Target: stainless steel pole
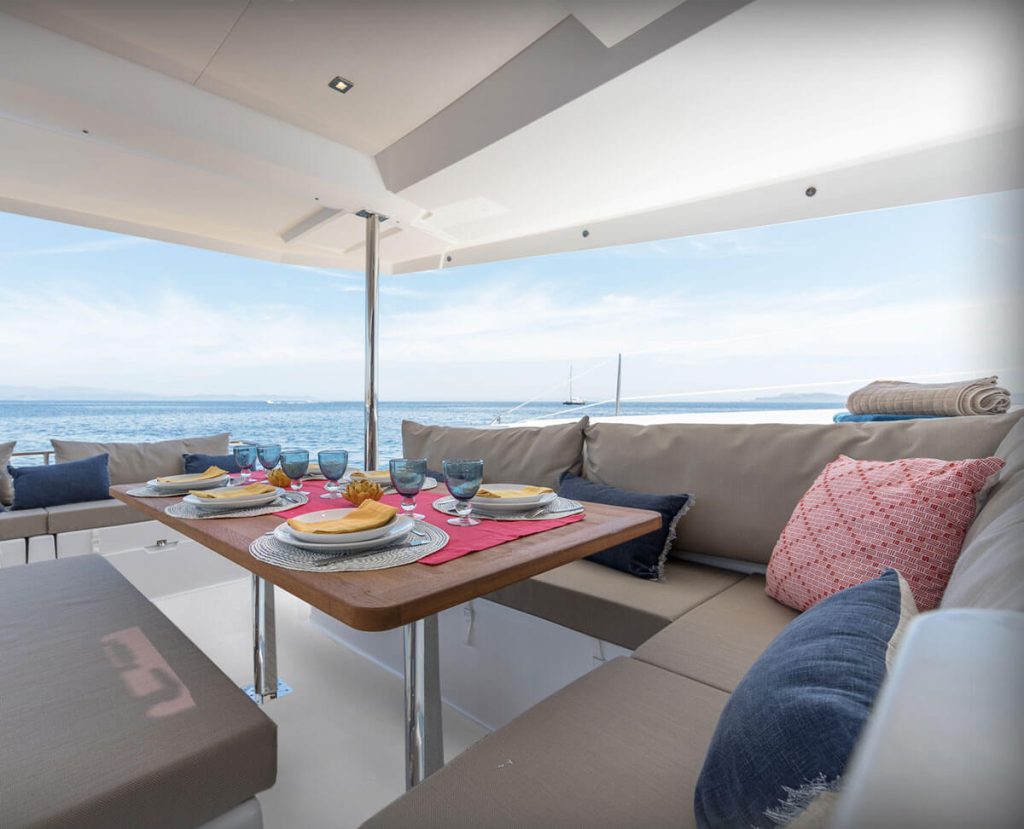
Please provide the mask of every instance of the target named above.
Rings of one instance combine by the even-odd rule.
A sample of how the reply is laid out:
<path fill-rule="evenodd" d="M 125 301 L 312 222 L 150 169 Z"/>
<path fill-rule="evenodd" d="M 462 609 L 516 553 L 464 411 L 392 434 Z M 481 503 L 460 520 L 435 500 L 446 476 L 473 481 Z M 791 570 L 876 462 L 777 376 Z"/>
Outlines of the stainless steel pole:
<path fill-rule="evenodd" d="M 379 312 L 378 308 L 379 292 L 379 259 L 378 254 L 380 218 L 377 214 L 366 212 L 366 244 L 365 275 L 366 299 L 365 352 L 364 417 L 364 469 L 369 471 L 376 470 L 378 459 L 377 445 L 378 417 L 377 413 L 378 397 L 377 387 L 378 381 Z"/>
<path fill-rule="evenodd" d="M 262 704 L 266 700 L 275 699 L 278 695 L 278 678 L 276 656 L 276 632 L 274 594 L 274 585 L 252 573 L 251 579 L 253 612 L 254 616 L 253 634 L 254 650 L 254 693 L 258 702 Z"/>
<path fill-rule="evenodd" d="M 616 387 L 615 406 L 615 416 L 619 416 L 620 412 L 621 385 L 622 365 L 622 356 L 620 352 L 618 356 L 618 363 Z"/>
<path fill-rule="evenodd" d="M 442 717 L 439 674 L 438 616 L 432 615 L 406 625 L 404 631 L 406 743 L 406 785 L 409 790 L 442 767 L 443 755 Z"/>

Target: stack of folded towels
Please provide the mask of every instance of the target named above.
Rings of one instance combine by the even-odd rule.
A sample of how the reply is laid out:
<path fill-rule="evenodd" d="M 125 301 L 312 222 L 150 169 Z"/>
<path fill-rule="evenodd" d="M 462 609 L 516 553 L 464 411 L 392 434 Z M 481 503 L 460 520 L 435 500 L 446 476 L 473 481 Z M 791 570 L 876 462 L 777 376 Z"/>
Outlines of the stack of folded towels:
<path fill-rule="evenodd" d="M 834 422 L 852 422 L 898 420 L 919 418 L 1000 414 L 1006 412 L 1010 405 L 1010 393 L 998 385 L 998 376 L 989 377 L 944 384 L 923 384 L 890 380 L 876 381 L 850 394 L 847 400 L 848 411 L 835 415 Z"/>

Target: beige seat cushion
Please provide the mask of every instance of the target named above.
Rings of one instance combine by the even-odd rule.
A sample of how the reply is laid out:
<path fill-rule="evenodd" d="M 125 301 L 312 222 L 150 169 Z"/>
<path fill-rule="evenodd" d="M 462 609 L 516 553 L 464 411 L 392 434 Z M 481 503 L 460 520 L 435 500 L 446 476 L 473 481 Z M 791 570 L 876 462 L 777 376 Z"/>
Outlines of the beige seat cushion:
<path fill-rule="evenodd" d="M 25 538 L 47 534 L 47 513 L 45 509 L 29 509 L 13 511 L 8 510 L 0 513 L 0 541 L 14 539 Z"/>
<path fill-rule="evenodd" d="M 766 595 L 764 576 L 754 575 L 745 578 L 684 615 L 641 646 L 633 657 L 731 693 L 753 663 L 782 629 L 799 614 Z"/>
<path fill-rule="evenodd" d="M 597 422 L 586 429 L 585 478 L 631 490 L 661 493 L 688 492 L 695 495 L 695 504 L 679 527 L 675 550 L 767 563 L 780 534 L 798 502 L 823 469 L 840 454 L 863 460 L 890 460 L 907 457 L 926 457 L 950 460 L 991 456 L 1023 411 L 1002 415 L 907 421 L 821 425 L 763 424 L 663 424 L 647 426 Z"/>
<path fill-rule="evenodd" d="M 743 575 L 716 568 L 671 560 L 667 562 L 664 581 L 658 582 L 638 578 L 587 560 L 580 560 L 489 594 L 489 599 L 626 648 L 635 648 L 683 614 L 742 579 Z"/>
<path fill-rule="evenodd" d="M 995 453 L 1007 462 L 989 492 L 982 508 L 965 537 L 961 552 L 941 602 L 940 608 L 971 607 L 1024 611 L 1024 421 L 1020 421 L 1011 431 Z"/>
<path fill-rule="evenodd" d="M 620 657 L 576 681 L 463 753 L 448 765 L 362 825 L 364 829 L 492 829 L 496 827 L 563 827 L 673 829 L 694 828 L 693 792 L 717 719 L 729 696 L 723 692 L 632 659 Z"/>
<path fill-rule="evenodd" d="M 430 469 L 441 472 L 443 459 L 466 458 L 483 458 L 485 481 L 541 485 L 556 488 L 560 474 L 569 469 L 578 475 L 582 467 L 583 430 L 589 419 L 584 418 L 575 423 L 540 427 L 517 427 L 501 429 L 462 428 L 422 425 L 409 420 L 402 423 L 403 452 L 406 457 L 426 458 Z"/>
<path fill-rule="evenodd" d="M 54 534 L 93 529 L 145 521 L 150 520 L 142 513 L 115 499 L 71 504 L 47 508 L 49 533 Z"/>
<path fill-rule="evenodd" d="M 222 433 L 217 435 L 151 442 L 128 443 L 120 442 L 103 443 L 52 439 L 56 459 L 58 463 L 83 459 L 108 452 L 111 484 L 141 483 L 162 475 L 180 474 L 183 470 L 182 455 L 188 453 L 223 455 L 228 451 L 229 433 Z"/>
<path fill-rule="evenodd" d="M 90 555 L 0 570 L 0 702 L 0 826 L 95 827 L 194 827 L 236 806 L 274 783 L 276 775 L 276 725 L 103 557 Z"/>
<path fill-rule="evenodd" d="M 11 458 L 16 442 L 8 442 L 0 443 L 0 505 L 9 506 L 13 501 L 13 483 L 10 475 L 7 471 L 7 467 Z"/>

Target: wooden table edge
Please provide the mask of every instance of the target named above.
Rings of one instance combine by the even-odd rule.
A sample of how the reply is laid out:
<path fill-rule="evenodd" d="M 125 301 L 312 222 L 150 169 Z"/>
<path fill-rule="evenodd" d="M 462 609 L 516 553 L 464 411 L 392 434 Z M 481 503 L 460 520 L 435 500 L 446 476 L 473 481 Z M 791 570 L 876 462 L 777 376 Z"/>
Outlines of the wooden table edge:
<path fill-rule="evenodd" d="M 568 546 L 554 555 L 525 562 L 515 568 L 479 576 L 453 587 L 403 603 L 363 605 L 340 602 L 329 594 L 311 589 L 302 577 L 330 575 L 290 570 L 265 563 L 230 545 L 221 543 L 202 530 L 200 521 L 168 517 L 164 512 L 164 506 L 178 502 L 178 498 L 148 498 L 129 495 L 126 491 L 144 484 L 121 484 L 111 486 L 109 492 L 112 497 L 152 518 L 295 596 L 328 615 L 354 628 L 369 632 L 390 630 L 487 594 L 662 528 L 661 514 L 652 511 L 602 505 L 593 505 L 623 513 L 628 517 L 645 516 L 644 521 L 626 526 L 603 538 L 582 541 Z M 544 532 L 546 537 L 578 526 L 578 522 Z M 436 567 L 457 565 L 459 558 Z M 527 536 L 504 543 L 510 544 L 534 537 Z M 261 517 L 276 519 L 274 514 Z"/>

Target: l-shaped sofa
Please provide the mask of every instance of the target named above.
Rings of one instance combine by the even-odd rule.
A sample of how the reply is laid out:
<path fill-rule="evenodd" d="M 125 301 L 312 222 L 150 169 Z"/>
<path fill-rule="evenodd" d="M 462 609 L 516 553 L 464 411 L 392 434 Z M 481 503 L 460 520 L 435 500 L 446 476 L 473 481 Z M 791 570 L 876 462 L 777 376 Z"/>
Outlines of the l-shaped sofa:
<path fill-rule="evenodd" d="M 772 640 L 799 614 L 766 595 L 764 573 L 777 538 L 799 500 L 827 463 L 841 454 L 866 461 L 926 457 L 954 460 L 998 455 L 1006 461 L 968 533 L 939 610 L 922 616 L 963 631 L 947 652 L 924 654 L 929 665 L 949 660 L 947 683 L 956 684 L 957 661 L 993 648 L 989 615 L 958 615 L 956 608 L 984 608 L 1019 621 L 1024 601 L 1024 411 L 999 416 L 834 425 L 629 425 L 601 422 L 494 432 L 404 424 L 405 454 L 426 457 L 433 467 L 452 455 L 483 456 L 490 480 L 549 484 L 560 469 L 573 468 L 591 480 L 639 492 L 692 492 L 697 502 L 680 523 L 663 582 L 643 580 L 584 559 L 492 594 L 492 600 L 635 650 L 591 672 L 484 739 L 365 823 L 364 829 L 400 827 L 693 827 L 695 785 L 721 711 L 740 680 Z M 961 779 L 927 781 L 931 800 L 966 799 L 980 825 L 1009 826 L 1024 813 L 1024 801 L 1015 786 L 987 798 L 993 780 L 1024 779 L 1024 749 L 1007 744 L 1020 729 L 1013 725 L 998 746 L 972 747 L 969 734 L 948 750 Z M 1013 682 L 1006 683 L 976 672 L 972 679 L 979 701 L 988 694 L 1023 716 L 1024 640 L 1017 636 L 1018 648 L 995 654 L 989 664 L 1009 665 Z M 898 792 L 919 792 L 930 759 L 908 744 L 905 784 L 879 798 L 857 797 L 876 801 L 875 826 L 912 826 Z M 986 711 L 945 710 L 941 692 L 916 700 L 955 733 L 958 719 L 966 726 Z M 962 813 L 962 808 L 936 812 L 948 818 Z"/>

